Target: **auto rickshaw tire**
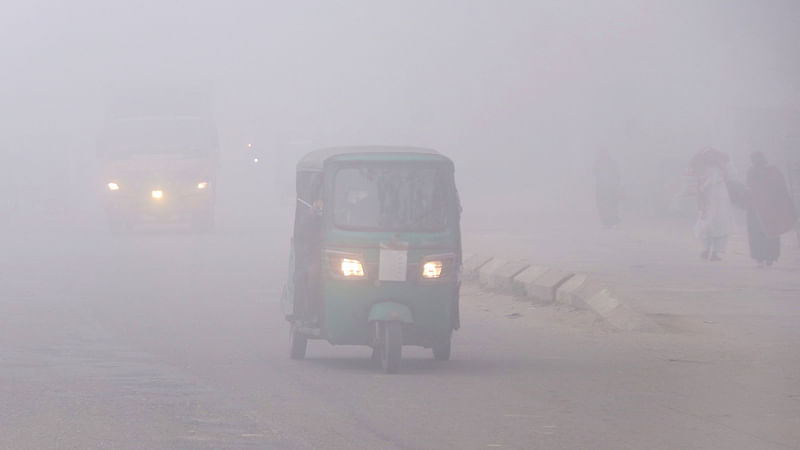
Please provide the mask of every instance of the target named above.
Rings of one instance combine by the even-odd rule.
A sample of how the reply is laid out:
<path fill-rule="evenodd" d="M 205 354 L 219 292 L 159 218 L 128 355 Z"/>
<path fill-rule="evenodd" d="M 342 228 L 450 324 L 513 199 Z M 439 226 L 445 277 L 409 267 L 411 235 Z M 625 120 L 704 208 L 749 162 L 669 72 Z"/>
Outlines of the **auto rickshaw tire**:
<path fill-rule="evenodd" d="M 381 365 L 384 372 L 389 374 L 398 372 L 402 355 L 402 324 L 399 322 L 387 322 L 383 324 L 383 347 L 381 351 Z"/>
<path fill-rule="evenodd" d="M 432 349 L 435 360 L 440 361 L 446 361 L 450 359 L 451 353 L 451 337 L 446 338 L 434 345 Z"/>
<path fill-rule="evenodd" d="M 290 355 L 291 359 L 300 360 L 305 358 L 307 347 L 308 338 L 304 335 L 298 331 L 292 325 L 290 340 Z"/>

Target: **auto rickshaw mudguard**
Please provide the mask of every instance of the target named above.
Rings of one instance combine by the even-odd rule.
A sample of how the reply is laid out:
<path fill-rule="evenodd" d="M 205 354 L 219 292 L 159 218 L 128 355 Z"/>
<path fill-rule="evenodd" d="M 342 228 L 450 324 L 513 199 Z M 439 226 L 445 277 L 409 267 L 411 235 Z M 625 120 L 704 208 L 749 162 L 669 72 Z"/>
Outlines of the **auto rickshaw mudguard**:
<path fill-rule="evenodd" d="M 412 312 L 408 306 L 397 302 L 387 301 L 374 304 L 370 309 L 368 317 L 368 322 L 383 321 L 398 321 L 402 323 L 410 324 L 414 323 Z"/>

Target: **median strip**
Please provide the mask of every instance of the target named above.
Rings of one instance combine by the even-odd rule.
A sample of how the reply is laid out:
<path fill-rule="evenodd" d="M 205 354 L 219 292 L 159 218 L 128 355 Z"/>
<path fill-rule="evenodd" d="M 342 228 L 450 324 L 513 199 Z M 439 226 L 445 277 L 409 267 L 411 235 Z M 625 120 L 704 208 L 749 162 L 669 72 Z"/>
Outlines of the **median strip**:
<path fill-rule="evenodd" d="M 546 266 L 532 265 L 524 261 L 513 261 L 482 255 L 472 255 L 464 259 L 464 280 L 473 282 L 477 281 L 484 290 L 510 295 L 542 303 L 558 303 L 576 309 L 591 311 L 614 328 L 625 331 L 659 331 L 660 327 L 646 316 L 633 310 L 616 297 L 606 285 L 591 275 L 571 272 Z"/>

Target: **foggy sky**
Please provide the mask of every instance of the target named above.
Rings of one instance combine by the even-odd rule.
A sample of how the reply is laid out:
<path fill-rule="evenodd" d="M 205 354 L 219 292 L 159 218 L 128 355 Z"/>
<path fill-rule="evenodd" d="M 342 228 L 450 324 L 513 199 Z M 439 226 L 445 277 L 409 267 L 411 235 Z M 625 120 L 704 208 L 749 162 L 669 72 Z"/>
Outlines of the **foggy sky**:
<path fill-rule="evenodd" d="M 797 109 L 800 101 L 800 3 L 788 1 L 641 2 L 637 1 L 571 2 L 551 1 L 269 2 L 53 1 L 4 2 L 0 16 L 0 99 L 0 146 L 24 135 L 55 133 L 85 148 L 94 140 L 102 115 L 103 96 L 109 86 L 156 81 L 212 83 L 215 89 L 223 151 L 234 152 L 251 139 L 277 148 L 298 140 L 313 146 L 371 143 L 434 146 L 456 159 L 463 189 L 477 191 L 469 181 L 485 177 L 496 191 L 585 179 L 595 151 L 604 146 L 629 163 L 629 180 L 671 154 L 681 158 L 706 145 L 730 146 L 740 138 L 732 135 L 728 111 L 739 108 Z"/>

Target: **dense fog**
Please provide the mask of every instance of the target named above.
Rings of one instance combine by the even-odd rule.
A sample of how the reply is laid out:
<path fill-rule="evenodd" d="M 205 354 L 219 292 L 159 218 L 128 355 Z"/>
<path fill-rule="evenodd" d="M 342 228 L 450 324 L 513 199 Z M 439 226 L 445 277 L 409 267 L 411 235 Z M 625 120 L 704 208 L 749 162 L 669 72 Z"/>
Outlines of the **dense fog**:
<path fill-rule="evenodd" d="M 794 448 L 799 441 L 800 231 L 792 202 L 800 209 L 800 6 L 799 0 L 605 1 L 521 0 L 265 1 L 6 0 L 0 4 L 0 449 L 95 448 L 550 448 L 557 449 Z M 296 163 L 314 149 L 370 144 L 370 152 L 319 153 Z M 418 150 L 398 154 L 378 145 L 434 149 L 448 158 Z"/>
<path fill-rule="evenodd" d="M 798 7 L 794 2 L 709 1 L 696 4 L 616 1 L 567 4 L 560 2 L 265 2 L 159 2 L 7 2 L 2 15 L 1 141 L 5 158 L 17 154 L 13 173 L 27 180 L 53 177 L 71 180 L 69 190 L 87 190 L 106 97 L 116 88 L 132 86 L 202 84 L 212 89 L 224 161 L 247 160 L 246 143 L 255 143 L 267 156 L 265 163 L 281 166 L 267 175 L 291 178 L 294 161 L 307 150 L 331 145 L 380 143 L 434 147 L 456 160 L 463 197 L 500 199 L 537 208 L 577 206 L 591 196 L 591 169 L 597 150 L 608 149 L 619 162 L 628 190 L 638 196 L 674 195 L 689 156 L 707 145 L 729 153 L 742 166 L 749 151 L 764 150 L 778 160 L 796 141 L 799 66 Z M 235 201 L 248 204 L 246 194 Z M 549 193 L 559 191 L 557 202 Z"/>

